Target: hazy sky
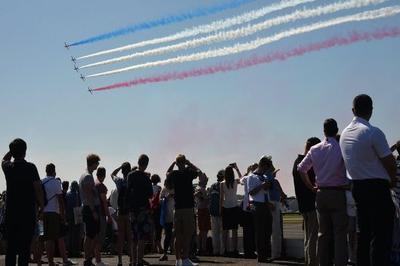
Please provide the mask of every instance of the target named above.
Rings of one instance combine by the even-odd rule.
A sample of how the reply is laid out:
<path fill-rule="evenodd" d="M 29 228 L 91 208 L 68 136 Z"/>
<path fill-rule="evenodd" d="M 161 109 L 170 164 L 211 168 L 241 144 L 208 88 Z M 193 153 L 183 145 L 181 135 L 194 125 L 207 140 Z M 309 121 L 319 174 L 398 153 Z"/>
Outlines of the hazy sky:
<path fill-rule="evenodd" d="M 287 49 L 347 33 L 353 30 L 368 31 L 385 27 L 400 26 L 400 15 L 372 21 L 350 23 L 296 36 L 237 55 L 195 62 L 132 71 L 82 82 L 73 68 L 70 56 L 76 56 L 162 36 L 215 20 L 234 16 L 278 1 L 257 0 L 243 6 L 213 15 L 143 31 L 106 41 L 65 49 L 63 43 L 76 41 L 125 26 L 205 6 L 212 6 L 222 2 L 217 0 L 190 1 L 174 0 L 120 1 L 37 1 L 7 0 L 0 6 L 0 74 L 0 111 L 2 115 L 2 125 L 0 131 L 0 154 L 6 153 L 11 140 L 19 136 L 28 142 L 28 160 L 34 162 L 43 177 L 45 164 L 52 162 L 56 165 L 58 175 L 65 180 L 76 180 L 85 169 L 85 158 L 88 153 L 98 153 L 108 173 L 125 161 L 135 164 L 139 155 L 144 152 L 150 156 L 149 172 L 163 174 L 178 153 L 186 154 L 187 158 L 208 174 L 214 182 L 217 171 L 235 161 L 242 170 L 265 154 L 272 155 L 274 163 L 281 171 L 278 176 L 289 196 L 294 194 L 291 172 L 293 163 L 298 153 L 302 153 L 305 140 L 312 136 L 323 137 L 322 128 L 323 119 L 336 118 L 341 130 L 352 120 L 351 105 L 353 97 L 360 93 L 367 93 L 374 98 L 374 113 L 371 123 L 380 127 L 385 133 L 390 145 L 400 138 L 399 109 L 400 85 L 400 39 L 390 38 L 324 50 L 284 61 L 247 68 L 239 71 L 97 93 L 93 96 L 87 92 L 87 86 L 95 87 L 159 73 L 183 70 Z M 132 64 L 221 47 L 268 36 L 286 29 L 357 12 L 353 9 L 322 17 L 303 20 L 283 26 L 279 26 L 239 40 L 213 44 L 203 47 L 86 71 L 85 74 Z M 359 9 L 359 11 L 393 5 L 398 2 L 393 0 L 379 5 Z M 292 12 L 293 8 L 268 15 L 272 17 Z M 5 189 L 4 174 L 0 172 L 0 189 Z M 334 1 L 316 1 L 306 7 L 321 5 Z M 112 189 L 112 182 L 108 178 L 105 183 Z M 84 62 L 96 62 L 98 58 Z"/>

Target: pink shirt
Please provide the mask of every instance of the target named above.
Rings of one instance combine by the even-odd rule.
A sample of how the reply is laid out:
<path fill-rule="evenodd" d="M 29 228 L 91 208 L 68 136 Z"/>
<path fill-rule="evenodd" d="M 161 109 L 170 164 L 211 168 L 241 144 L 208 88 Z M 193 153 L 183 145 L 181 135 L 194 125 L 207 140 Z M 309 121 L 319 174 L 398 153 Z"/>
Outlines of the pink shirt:
<path fill-rule="evenodd" d="M 316 185 L 319 187 L 333 187 L 347 185 L 348 181 L 346 177 L 346 171 L 339 144 L 335 138 L 329 137 L 320 143 L 312 147 L 311 148 L 305 157 L 298 166 L 298 171 L 304 173 L 313 168 L 316 175 Z"/>

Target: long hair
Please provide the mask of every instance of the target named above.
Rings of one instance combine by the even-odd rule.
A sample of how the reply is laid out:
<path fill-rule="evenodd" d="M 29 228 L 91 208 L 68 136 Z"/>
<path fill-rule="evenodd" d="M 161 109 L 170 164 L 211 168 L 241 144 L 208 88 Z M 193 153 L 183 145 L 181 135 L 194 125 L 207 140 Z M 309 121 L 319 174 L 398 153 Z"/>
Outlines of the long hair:
<path fill-rule="evenodd" d="M 233 169 L 231 166 L 229 166 L 225 168 L 225 176 L 224 176 L 227 188 L 233 188 L 234 184 L 234 177 L 235 177 Z"/>

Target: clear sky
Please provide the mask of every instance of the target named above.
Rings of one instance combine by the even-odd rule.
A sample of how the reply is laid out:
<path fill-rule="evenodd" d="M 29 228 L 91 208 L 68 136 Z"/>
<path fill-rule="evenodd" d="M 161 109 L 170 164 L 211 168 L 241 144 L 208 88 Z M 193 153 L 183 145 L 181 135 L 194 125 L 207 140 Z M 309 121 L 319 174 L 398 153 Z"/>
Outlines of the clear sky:
<path fill-rule="evenodd" d="M 239 71 L 97 93 L 93 96 L 87 92 L 87 86 L 96 87 L 158 73 L 187 69 L 295 47 L 299 45 L 321 40 L 354 30 L 368 31 L 388 26 L 400 26 L 400 15 L 373 21 L 350 23 L 292 37 L 252 51 L 226 57 L 178 65 L 172 65 L 123 73 L 82 82 L 73 68 L 70 56 L 77 56 L 169 34 L 214 20 L 231 17 L 278 1 L 257 0 L 249 4 L 217 14 L 96 43 L 67 49 L 63 47 L 64 42 L 76 41 L 125 26 L 200 7 L 218 4 L 220 0 L 186 1 L 179 0 L 113 1 L 98 0 L 94 1 L 37 1 L 7 0 L 0 6 L 0 81 L 0 111 L 2 115 L 2 125 L 0 129 L 0 154 L 6 153 L 11 140 L 19 136 L 28 142 L 27 159 L 35 163 L 43 177 L 45 164 L 52 162 L 56 165 L 58 175 L 65 180 L 77 180 L 85 167 L 85 158 L 88 153 L 98 153 L 108 173 L 125 161 L 135 164 L 139 155 L 144 152 L 150 156 L 149 172 L 163 175 L 177 153 L 183 153 L 214 180 L 218 170 L 235 161 L 242 170 L 265 154 L 272 155 L 274 163 L 281 171 L 278 176 L 286 193 L 294 195 L 291 172 L 293 163 L 298 153 L 302 153 L 305 140 L 311 136 L 323 137 L 322 126 L 323 120 L 331 117 L 337 120 L 341 130 L 352 120 L 351 103 L 354 96 L 366 92 L 374 98 L 374 114 L 370 122 L 384 130 L 390 145 L 400 138 L 399 110 L 400 88 L 400 39 L 392 38 L 329 49 L 280 62 L 256 66 Z M 213 44 L 208 47 L 173 53 L 177 55 L 219 47 L 263 37 L 289 28 L 356 12 L 349 10 L 318 18 L 302 20 L 286 26 L 279 26 L 239 40 Z M 271 17 L 292 12 L 294 8 L 270 14 Z M 135 63 L 135 61 L 97 69 L 109 69 Z M 0 189 L 5 189 L 4 174 L 0 172 Z M 325 4 L 334 1 L 316 1 L 307 7 Z M 144 58 L 139 62 L 172 56 L 167 54 L 160 57 Z M 378 7 L 394 5 L 399 2 L 390 0 Z M 112 182 L 108 178 L 105 183 L 112 189 Z M 378 8 L 371 6 L 359 10 Z"/>

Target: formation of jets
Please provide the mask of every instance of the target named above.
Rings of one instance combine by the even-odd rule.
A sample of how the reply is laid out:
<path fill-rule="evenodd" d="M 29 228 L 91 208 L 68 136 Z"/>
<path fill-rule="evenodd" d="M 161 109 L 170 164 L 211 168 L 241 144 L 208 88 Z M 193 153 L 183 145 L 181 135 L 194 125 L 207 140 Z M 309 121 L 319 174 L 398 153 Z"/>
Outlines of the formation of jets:
<path fill-rule="evenodd" d="M 71 61 L 73 62 L 74 66 L 74 70 L 77 72 L 79 72 L 79 68 L 76 64 L 76 58 L 72 56 L 71 57 Z M 70 45 L 65 42 L 64 45 L 65 48 L 68 49 L 69 49 Z M 80 74 L 80 79 L 81 77 L 82 81 L 85 81 L 85 76 L 84 78 L 83 74 Z M 89 86 L 88 88 L 88 92 L 90 92 L 93 96 L 93 91 Z"/>

